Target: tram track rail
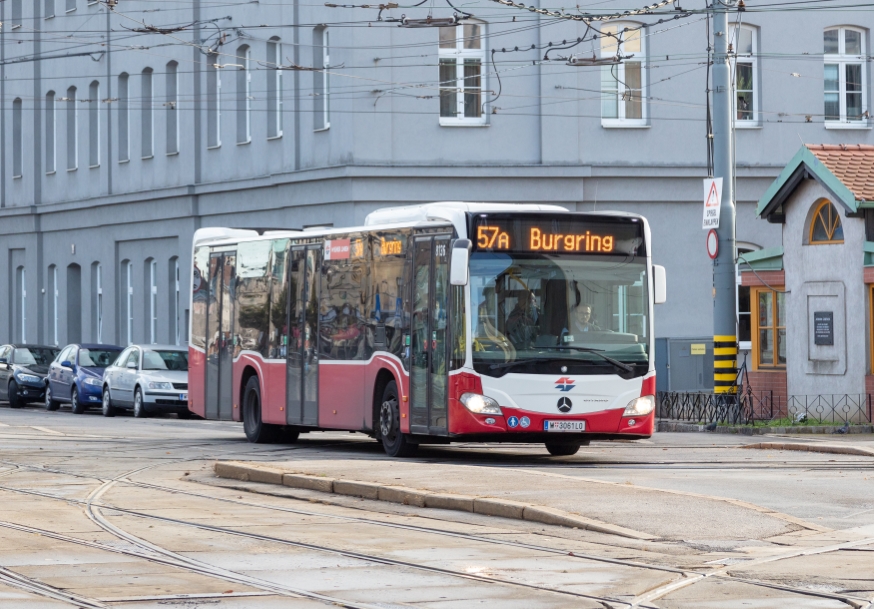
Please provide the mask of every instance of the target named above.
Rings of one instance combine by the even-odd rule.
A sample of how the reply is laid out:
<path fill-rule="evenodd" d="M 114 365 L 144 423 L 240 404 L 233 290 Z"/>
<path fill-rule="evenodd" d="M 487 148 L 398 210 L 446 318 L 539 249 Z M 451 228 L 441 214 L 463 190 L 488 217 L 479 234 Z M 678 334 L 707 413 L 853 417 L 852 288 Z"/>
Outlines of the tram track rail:
<path fill-rule="evenodd" d="M 97 497 L 91 497 L 88 501 L 98 510 L 104 509 L 179 526 L 184 526 L 217 533 L 244 537 L 261 541 L 297 547 L 301 549 L 329 553 L 380 564 L 426 571 L 489 583 L 524 587 L 540 591 L 571 595 L 625 607 L 650 607 L 649 603 L 675 591 L 709 578 L 724 579 L 806 596 L 836 600 L 858 609 L 870 609 L 872 605 L 867 599 L 851 595 L 822 592 L 799 587 L 776 584 L 764 581 L 735 577 L 729 574 L 730 570 L 812 554 L 818 554 L 856 548 L 874 544 L 874 538 L 805 551 L 797 550 L 762 559 L 752 559 L 741 564 L 717 568 L 707 572 L 656 565 L 574 552 L 535 544 L 496 539 L 421 526 L 387 522 L 352 516 L 333 515 L 213 496 L 174 488 L 131 480 L 130 476 L 167 464 L 159 463 L 106 480 L 82 474 L 69 474 L 78 477 L 101 481 L 103 492 Z M 117 484 L 126 484 L 170 493 L 307 516 L 324 517 L 433 534 L 492 544 L 518 547 L 580 559 L 614 564 L 632 568 L 663 571 L 680 577 L 630 601 L 607 597 L 579 594 L 557 589 L 488 577 L 377 556 L 210 525 L 165 517 L 102 503 L 98 505 L 92 502 Z M 107 530 L 115 536 L 153 552 L 166 552 L 169 558 L 176 559 L 179 555 L 139 539 L 131 539 L 128 532 Z M 0 486 L 0 489 L 86 505 L 88 502 L 59 497 L 37 491 Z M 52 470 L 31 466 L 23 466 L 30 469 L 66 475 L 63 470 Z M 198 564 L 199 570 L 210 565 Z M 108 527 L 118 528 L 107 522 Z"/>

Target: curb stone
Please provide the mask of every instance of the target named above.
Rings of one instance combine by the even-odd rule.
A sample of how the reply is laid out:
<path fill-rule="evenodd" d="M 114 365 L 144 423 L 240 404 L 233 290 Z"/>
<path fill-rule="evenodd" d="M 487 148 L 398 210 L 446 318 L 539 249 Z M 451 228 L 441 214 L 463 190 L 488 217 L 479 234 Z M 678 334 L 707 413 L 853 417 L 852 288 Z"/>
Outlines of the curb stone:
<path fill-rule="evenodd" d="M 789 450 L 836 454 L 854 455 L 863 456 L 874 457 L 874 449 L 862 448 L 863 447 L 813 443 L 791 442 L 762 442 L 743 446 L 743 448 L 750 449 L 775 450 Z"/>
<path fill-rule="evenodd" d="M 263 465 L 220 461 L 215 463 L 214 470 L 218 477 L 251 482 L 262 482 L 296 488 L 384 501 L 419 507 L 454 510 L 580 529 L 645 541 L 655 541 L 658 537 L 616 525 L 609 524 L 554 508 L 533 505 L 507 499 L 472 496 L 448 493 L 432 493 L 418 489 L 393 485 L 385 485 L 369 482 L 337 479 L 297 473 L 290 473 Z"/>

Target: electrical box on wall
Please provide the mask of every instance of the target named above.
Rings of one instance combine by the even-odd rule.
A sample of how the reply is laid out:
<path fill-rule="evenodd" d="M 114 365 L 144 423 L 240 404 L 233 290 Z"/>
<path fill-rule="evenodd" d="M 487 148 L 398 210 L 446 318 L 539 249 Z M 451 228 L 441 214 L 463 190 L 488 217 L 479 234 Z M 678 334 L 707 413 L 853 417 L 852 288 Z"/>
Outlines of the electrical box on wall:
<path fill-rule="evenodd" d="M 714 368 L 713 343 L 712 338 L 656 338 L 656 350 L 657 392 L 712 392 L 714 384 L 713 373 Z"/>

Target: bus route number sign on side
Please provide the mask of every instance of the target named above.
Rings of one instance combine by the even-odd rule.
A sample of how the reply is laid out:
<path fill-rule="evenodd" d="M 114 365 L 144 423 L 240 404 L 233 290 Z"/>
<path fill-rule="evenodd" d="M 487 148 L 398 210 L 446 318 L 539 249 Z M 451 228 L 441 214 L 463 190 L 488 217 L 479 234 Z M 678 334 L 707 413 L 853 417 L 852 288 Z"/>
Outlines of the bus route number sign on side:
<path fill-rule="evenodd" d="M 723 180 L 722 178 L 706 178 L 704 181 L 704 199 L 703 222 L 703 229 L 707 230 L 719 228 L 719 221 L 721 204 Z"/>

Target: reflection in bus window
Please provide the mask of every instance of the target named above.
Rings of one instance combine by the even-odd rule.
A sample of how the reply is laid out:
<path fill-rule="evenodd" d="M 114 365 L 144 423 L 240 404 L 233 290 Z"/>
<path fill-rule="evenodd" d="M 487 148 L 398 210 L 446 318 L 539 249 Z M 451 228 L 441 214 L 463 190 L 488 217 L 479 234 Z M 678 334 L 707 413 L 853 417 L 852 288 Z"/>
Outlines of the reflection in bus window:
<path fill-rule="evenodd" d="M 361 234 L 346 236 L 337 236 L 336 239 L 350 239 L 350 246 L 346 258 L 323 260 L 322 267 L 321 293 L 319 303 L 319 341 L 321 357 L 330 360 L 363 360 L 368 359 L 366 335 L 366 318 L 365 314 L 367 273 L 367 254 Z"/>
<path fill-rule="evenodd" d="M 369 344 L 374 350 L 387 351 L 403 359 L 404 354 L 403 328 L 405 327 L 405 297 L 408 287 L 404 280 L 408 236 L 410 231 L 377 231 L 372 238 L 373 262 L 371 266 L 371 279 L 372 291 L 368 300 L 369 316 L 372 340 Z"/>

